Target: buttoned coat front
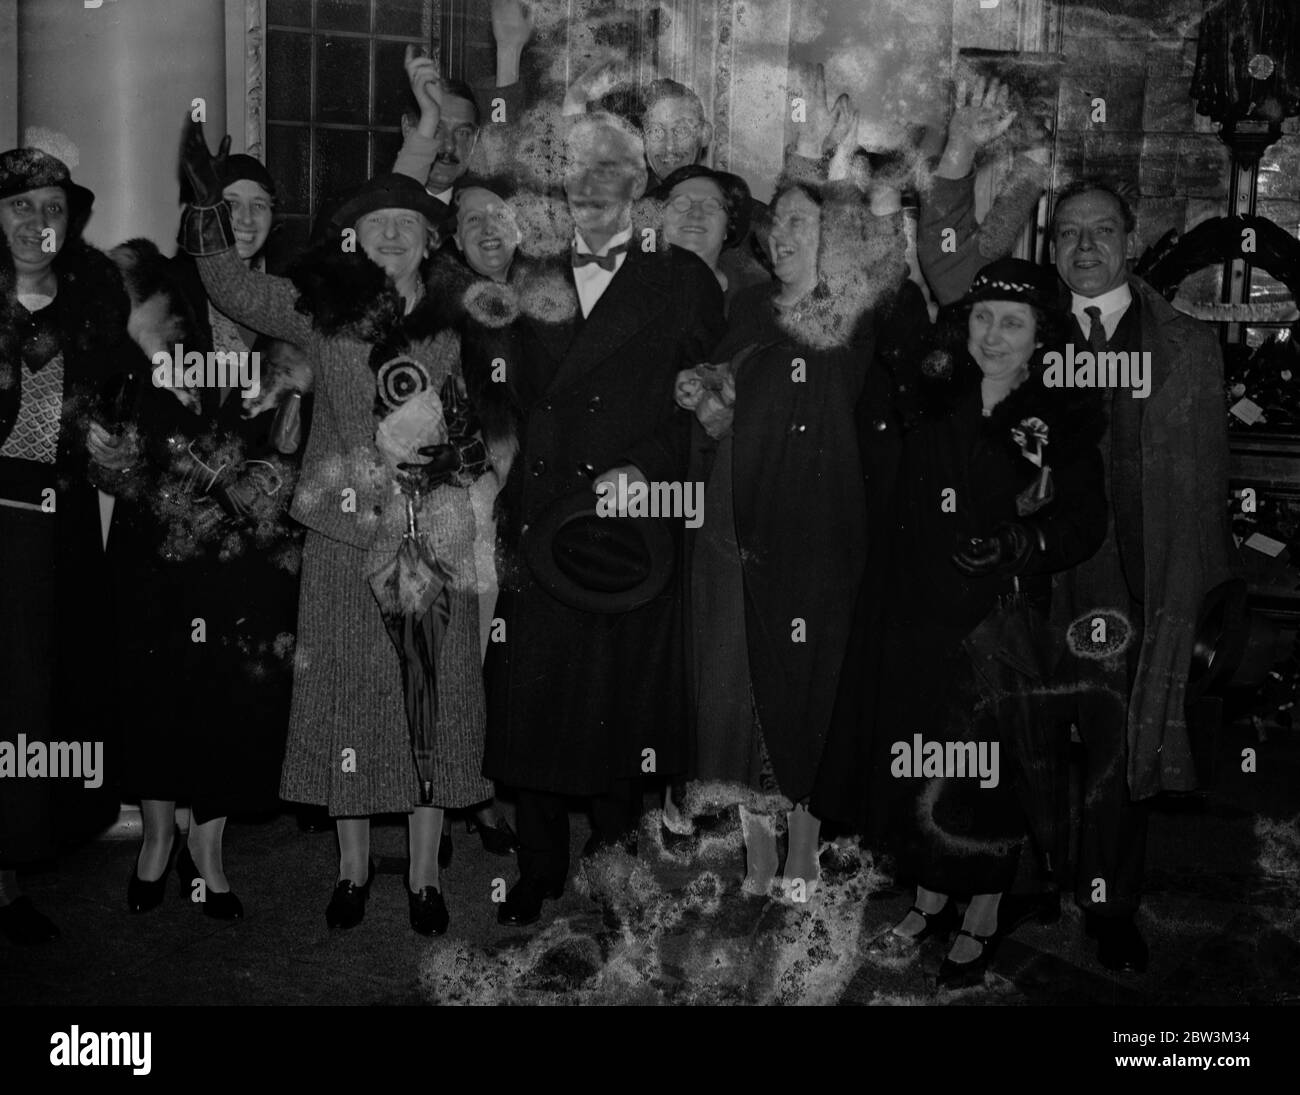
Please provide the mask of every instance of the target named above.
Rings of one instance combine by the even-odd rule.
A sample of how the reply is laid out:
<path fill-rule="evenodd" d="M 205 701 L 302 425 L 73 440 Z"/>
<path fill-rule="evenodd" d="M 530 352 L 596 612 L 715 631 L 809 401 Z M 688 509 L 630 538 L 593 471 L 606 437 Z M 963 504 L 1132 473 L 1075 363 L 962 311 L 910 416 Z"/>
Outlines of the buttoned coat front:
<path fill-rule="evenodd" d="M 523 418 L 520 450 L 500 497 L 498 616 L 505 625 L 504 640 L 490 643 L 487 658 L 489 728 L 484 773 L 512 786 L 553 793 L 588 795 L 607 793 L 615 780 L 679 771 L 685 762 L 680 572 L 675 572 L 665 591 L 645 606 L 623 613 L 590 613 L 564 605 L 536 583 L 522 557 L 531 526 L 551 504 L 575 491 L 590 491 L 592 478 L 620 465 L 636 465 L 650 482 L 678 482 L 686 476 L 690 418 L 678 409 L 673 396 L 677 371 L 707 361 L 723 330 L 722 293 L 715 277 L 697 256 L 674 248 L 644 254 L 635 244 L 587 318 L 581 318 L 568 266 L 551 271 L 553 284 L 568 293 L 569 319 L 547 323 L 525 313 L 495 345 Z M 682 521 L 673 520 L 677 543 Z"/>

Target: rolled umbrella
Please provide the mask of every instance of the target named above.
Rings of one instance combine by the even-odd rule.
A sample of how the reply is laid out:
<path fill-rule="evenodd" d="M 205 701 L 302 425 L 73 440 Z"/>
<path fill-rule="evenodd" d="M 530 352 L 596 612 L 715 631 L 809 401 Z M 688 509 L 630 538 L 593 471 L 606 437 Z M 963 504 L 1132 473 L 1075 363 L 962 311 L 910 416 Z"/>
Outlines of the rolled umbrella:
<path fill-rule="evenodd" d="M 386 628 L 397 651 L 402 672 L 404 700 L 413 758 L 418 775 L 422 805 L 432 805 L 436 718 L 438 709 L 436 668 L 443 639 L 450 621 L 449 573 L 433 552 L 425 535 L 419 530 L 415 510 L 415 498 L 406 494 L 407 527 L 393 560 L 368 578 L 379 604 Z"/>

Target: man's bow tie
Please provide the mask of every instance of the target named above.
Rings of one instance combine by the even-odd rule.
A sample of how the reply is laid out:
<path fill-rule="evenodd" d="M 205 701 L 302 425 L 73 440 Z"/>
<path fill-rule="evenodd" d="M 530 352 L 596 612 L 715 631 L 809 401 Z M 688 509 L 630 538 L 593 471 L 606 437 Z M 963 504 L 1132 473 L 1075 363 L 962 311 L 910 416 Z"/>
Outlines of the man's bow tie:
<path fill-rule="evenodd" d="M 627 251 L 628 246 L 626 242 L 611 248 L 605 256 L 599 256 L 589 253 L 580 253 L 577 249 L 575 244 L 571 246 L 571 259 L 573 268 L 579 268 L 585 265 L 593 263 L 610 272 L 615 272 L 617 257 Z"/>

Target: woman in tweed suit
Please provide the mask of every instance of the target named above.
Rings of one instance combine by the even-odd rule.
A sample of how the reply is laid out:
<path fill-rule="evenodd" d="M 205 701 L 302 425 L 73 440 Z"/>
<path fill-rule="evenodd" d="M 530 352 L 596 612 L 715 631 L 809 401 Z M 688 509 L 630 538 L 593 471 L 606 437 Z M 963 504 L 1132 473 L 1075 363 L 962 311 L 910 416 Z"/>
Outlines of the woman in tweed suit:
<path fill-rule="evenodd" d="M 338 883 L 325 915 L 331 927 L 351 927 L 361 921 L 374 871 L 369 858 L 369 816 L 394 812 L 411 813 L 409 895 L 412 927 L 426 935 L 444 932 L 449 917 L 439 888 L 437 850 L 444 808 L 466 807 L 491 797 L 493 787 L 481 775 L 484 723 L 474 560 L 474 520 L 468 490 L 472 469 L 461 464 L 459 446 L 444 447 L 443 476 L 423 475 L 418 518 L 451 578 L 451 616 L 439 655 L 433 808 L 419 805 L 398 660 L 367 578 L 392 560 L 405 527 L 404 477 L 376 447 L 376 418 L 459 374 L 459 347 L 440 302 L 424 294 L 423 267 L 440 240 L 445 208 L 407 176 L 381 175 L 367 183 L 333 216 L 331 237 L 305 256 L 288 280 L 251 273 L 235 258 L 227 213 L 210 184 L 212 162 L 199 125 L 191 125 L 183 161 L 199 199 L 183 221 L 181 243 L 196 258 L 205 287 L 219 309 L 254 330 L 296 343 L 317 363 L 316 409 L 291 514 L 308 528 L 303 561 L 293 702 L 281 788 L 284 799 L 326 806 L 337 821 L 341 857 Z"/>

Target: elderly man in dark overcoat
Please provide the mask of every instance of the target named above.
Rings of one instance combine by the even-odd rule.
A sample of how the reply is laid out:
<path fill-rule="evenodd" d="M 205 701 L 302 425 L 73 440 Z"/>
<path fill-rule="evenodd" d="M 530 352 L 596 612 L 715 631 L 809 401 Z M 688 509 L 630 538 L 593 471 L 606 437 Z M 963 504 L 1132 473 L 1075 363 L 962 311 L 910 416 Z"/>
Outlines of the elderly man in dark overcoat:
<path fill-rule="evenodd" d="M 568 251 L 514 324 L 503 356 L 507 381 L 522 417 L 520 448 L 500 497 L 500 623 L 487 657 L 489 725 L 484 772 L 517 790 L 520 878 L 498 910 L 500 923 L 516 925 L 537 921 L 545 897 L 559 897 L 569 869 L 568 796 L 589 799 L 594 833 L 587 850 L 627 843 L 639 820 L 643 776 L 669 776 L 683 765 L 685 709 L 679 587 L 674 574 L 648 602 L 609 609 L 563 597 L 537 578 L 537 559 L 550 559 L 546 516 L 578 491 L 592 504 L 609 483 L 680 483 L 688 468 L 689 420 L 674 404 L 677 371 L 706 361 L 723 330 L 722 296 L 716 279 L 697 256 L 674 248 L 655 249 L 653 233 L 632 230 L 632 206 L 647 184 L 640 136 L 613 116 L 592 113 L 579 119 L 567 135 L 564 188 L 575 231 Z M 682 521 L 675 521 L 667 552 L 676 554 Z"/>

